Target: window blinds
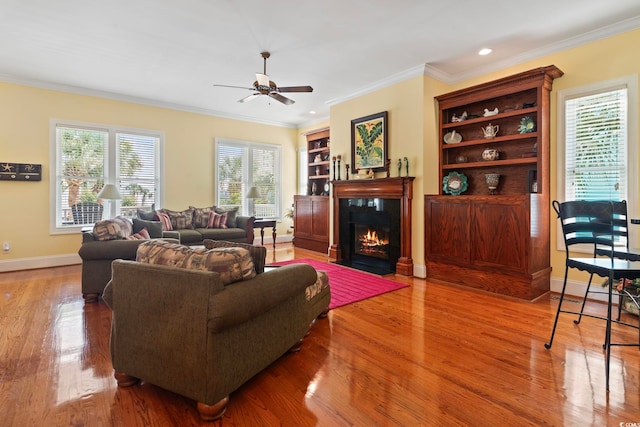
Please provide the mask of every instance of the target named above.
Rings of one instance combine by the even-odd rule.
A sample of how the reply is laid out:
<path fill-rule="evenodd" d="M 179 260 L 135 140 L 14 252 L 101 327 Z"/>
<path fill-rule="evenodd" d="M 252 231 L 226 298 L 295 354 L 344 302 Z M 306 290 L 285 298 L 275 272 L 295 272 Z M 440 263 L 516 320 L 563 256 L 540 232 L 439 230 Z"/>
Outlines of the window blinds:
<path fill-rule="evenodd" d="M 565 100 L 565 169 L 566 173 L 565 194 L 566 200 L 627 200 L 627 88 L 621 88 Z"/>

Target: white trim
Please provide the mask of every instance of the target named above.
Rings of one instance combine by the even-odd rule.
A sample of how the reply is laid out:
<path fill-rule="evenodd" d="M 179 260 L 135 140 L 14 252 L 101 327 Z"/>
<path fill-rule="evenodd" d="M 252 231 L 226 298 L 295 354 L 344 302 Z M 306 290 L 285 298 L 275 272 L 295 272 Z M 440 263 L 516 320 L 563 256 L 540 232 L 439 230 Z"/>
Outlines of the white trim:
<path fill-rule="evenodd" d="M 599 40 L 634 30 L 640 27 L 640 17 L 633 17 L 626 20 L 610 25 L 573 37 L 550 44 L 500 60 L 493 62 L 483 67 L 475 67 L 471 70 L 467 70 L 456 74 L 448 73 L 432 65 L 427 63 L 425 67 L 425 75 L 432 77 L 445 83 L 452 84 L 508 68 L 520 64 L 590 43 Z"/>
<path fill-rule="evenodd" d="M 78 254 L 65 254 L 67 255 L 47 256 L 39 257 L 23 258 L 8 260 L 0 260 L 0 272 L 4 272 L 35 269 L 81 264 L 82 260 Z"/>
<path fill-rule="evenodd" d="M 157 194 L 153 194 L 156 207 L 162 207 L 163 205 L 165 183 L 164 178 L 164 143 L 165 135 L 163 131 L 137 128 L 132 128 L 125 126 L 86 122 L 54 118 L 50 118 L 49 182 L 50 182 L 49 197 L 50 201 L 49 226 L 50 235 L 71 234 L 80 233 L 81 226 L 57 227 L 55 216 L 57 212 L 57 141 L 56 129 L 58 125 L 68 127 L 97 130 L 107 132 L 108 140 L 106 151 L 107 170 L 117 171 L 116 150 L 112 149 L 117 145 L 116 138 L 117 134 L 129 134 L 150 137 L 158 139 L 158 157 L 155 167 L 156 178 L 159 188 Z M 105 176 L 105 183 L 112 183 L 112 177 Z M 116 206 L 110 202 L 109 207 L 115 213 Z M 106 215 L 112 216 L 109 212 L 105 212 Z"/>
<path fill-rule="evenodd" d="M 581 298 L 580 299 L 584 298 L 587 283 L 573 280 L 567 280 L 567 286 L 565 292 L 565 296 L 568 295 Z M 561 295 L 563 283 L 563 278 L 555 278 L 551 277 L 550 291 Z M 607 287 L 602 287 L 601 284 L 604 279 L 594 275 L 593 281 L 591 285 L 591 290 L 597 290 L 601 289 L 606 292 Z M 608 299 L 607 294 L 600 294 L 590 293 L 588 296 L 588 300 L 594 300 L 606 303 Z M 618 297 L 613 297 L 613 305 L 617 305 Z"/>
<path fill-rule="evenodd" d="M 330 106 L 336 105 L 341 103 L 364 95 L 412 78 L 425 74 L 425 65 L 423 64 L 395 74 L 366 86 L 362 87 L 351 93 L 344 96 L 337 97 L 326 101 L 326 104 Z"/>
<path fill-rule="evenodd" d="M 628 157 L 627 190 L 627 200 L 628 214 L 630 218 L 638 218 L 640 214 L 637 197 L 633 197 L 639 192 L 637 178 L 638 174 L 640 149 L 638 145 L 638 73 L 559 91 L 557 95 L 557 132 L 556 136 L 557 146 L 557 166 L 556 199 L 565 202 L 565 101 L 580 96 L 585 96 L 607 90 L 612 90 L 627 87 L 627 121 L 628 125 L 627 134 L 628 142 L 627 153 Z M 631 246 L 638 240 L 639 227 L 629 226 L 629 239 Z M 562 228 L 557 226 L 557 249 L 564 251 L 564 239 L 562 233 Z M 592 248 L 584 249 L 585 253 L 592 253 Z M 576 252 L 583 252 L 579 248 Z"/>
<path fill-rule="evenodd" d="M 220 186 L 218 182 L 218 176 L 219 148 L 220 144 L 225 144 L 229 146 L 235 146 L 249 149 L 250 158 L 247 160 L 251 162 L 252 149 L 263 147 L 266 149 L 274 149 L 277 153 L 276 163 L 274 166 L 274 178 L 277 191 L 275 196 L 274 204 L 277 208 L 278 215 L 276 217 L 277 222 L 281 222 L 284 214 L 282 207 L 283 190 L 282 175 L 282 163 L 283 149 L 282 145 L 277 144 L 234 139 L 228 138 L 220 138 L 216 137 L 214 140 L 214 187 L 215 191 L 214 198 L 216 206 L 219 201 L 218 197 L 219 195 L 217 190 Z M 247 185 L 249 184 L 248 180 L 251 173 L 247 170 L 243 170 L 243 183 Z M 243 203 L 243 208 L 249 208 L 248 204 Z M 249 169 L 249 164 L 242 166 L 246 169 Z M 248 211 L 241 214 L 243 215 L 249 215 Z M 243 195 L 243 200 L 247 199 Z"/>

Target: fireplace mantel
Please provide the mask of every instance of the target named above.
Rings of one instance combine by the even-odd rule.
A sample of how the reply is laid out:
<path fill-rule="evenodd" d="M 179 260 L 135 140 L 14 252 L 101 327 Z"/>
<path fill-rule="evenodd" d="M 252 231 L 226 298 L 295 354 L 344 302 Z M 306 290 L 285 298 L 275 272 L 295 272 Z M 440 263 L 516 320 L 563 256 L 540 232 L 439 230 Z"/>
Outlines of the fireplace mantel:
<path fill-rule="evenodd" d="M 413 261 L 411 256 L 412 238 L 411 240 L 412 196 L 414 177 L 395 177 L 391 178 L 343 180 L 332 180 L 333 190 L 333 242 L 330 248 L 329 256 L 339 262 L 342 260 L 342 252 L 340 242 L 340 199 L 366 198 L 400 199 L 400 213 L 401 247 L 400 257 L 396 265 L 396 273 L 407 276 L 413 276 Z"/>

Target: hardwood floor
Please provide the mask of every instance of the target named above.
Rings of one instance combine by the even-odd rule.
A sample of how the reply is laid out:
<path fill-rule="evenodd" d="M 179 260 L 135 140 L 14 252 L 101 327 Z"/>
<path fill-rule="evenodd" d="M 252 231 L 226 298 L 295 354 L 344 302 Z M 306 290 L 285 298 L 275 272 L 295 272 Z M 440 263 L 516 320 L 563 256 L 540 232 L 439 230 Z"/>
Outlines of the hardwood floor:
<path fill-rule="evenodd" d="M 412 278 L 390 277 L 410 284 L 407 288 L 332 310 L 326 319 L 320 319 L 304 341 L 301 352 L 285 355 L 232 394 L 227 412 L 220 422 L 201 423 L 194 402 L 149 384 L 117 389 L 109 357 L 110 311 L 103 302 L 85 305 L 80 293 L 80 266 L 0 273 L 0 426 L 171 426 L 212 425 L 239 426 L 365 426 L 470 425 L 474 426 L 517 425 L 619 426 L 623 423 L 640 423 L 640 351 L 635 347 L 617 347 L 612 350 L 611 391 L 606 394 L 603 350 L 604 322 L 586 318 L 580 326 L 574 326 L 569 315 L 561 317 L 553 349 L 544 350 L 558 301 L 548 295 L 532 303 Z M 281 243 L 274 252 L 269 245 L 268 262 L 299 258 L 327 259 L 321 255 Z M 614 331 L 615 340 L 638 341 L 638 330 L 618 327 Z M 590 310 L 603 311 L 603 304 L 589 303 Z"/>

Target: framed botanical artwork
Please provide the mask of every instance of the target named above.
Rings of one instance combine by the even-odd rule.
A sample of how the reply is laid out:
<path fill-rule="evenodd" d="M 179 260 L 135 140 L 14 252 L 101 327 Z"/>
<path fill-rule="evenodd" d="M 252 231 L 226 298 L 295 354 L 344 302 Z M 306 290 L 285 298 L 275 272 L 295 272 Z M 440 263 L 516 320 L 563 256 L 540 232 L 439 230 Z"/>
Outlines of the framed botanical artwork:
<path fill-rule="evenodd" d="M 371 168 L 374 171 L 385 171 L 385 163 L 388 156 L 387 137 L 387 111 L 355 119 L 351 121 L 351 143 L 352 147 L 351 158 L 351 169 L 355 174 L 357 169 L 367 169 Z"/>

